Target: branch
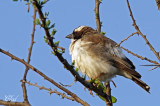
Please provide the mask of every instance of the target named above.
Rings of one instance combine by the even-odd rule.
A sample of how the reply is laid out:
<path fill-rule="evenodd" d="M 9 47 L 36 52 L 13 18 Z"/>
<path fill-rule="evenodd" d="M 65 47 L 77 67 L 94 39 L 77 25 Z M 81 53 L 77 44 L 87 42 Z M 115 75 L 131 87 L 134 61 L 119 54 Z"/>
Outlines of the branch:
<path fill-rule="evenodd" d="M 150 65 L 140 65 L 143 66 L 155 66 L 153 68 L 148 71 L 151 71 L 157 68 L 160 68 L 160 64 L 152 64 Z"/>
<path fill-rule="evenodd" d="M 4 105 L 13 106 L 28 106 L 23 102 L 16 102 L 6 101 L 0 100 L 0 105 Z"/>
<path fill-rule="evenodd" d="M 49 81 L 49 82 L 53 84 L 57 87 L 65 92 L 69 95 L 73 97 L 75 100 L 76 101 L 79 103 L 83 104 L 81 105 L 89 106 L 89 104 L 88 104 L 84 101 L 79 98 L 78 96 L 67 89 L 57 83 L 52 79 L 47 76 L 37 69 L 31 65 L 24 61 L 24 59 L 21 59 L 15 56 L 8 52 L 3 50 L 0 48 L 0 52 L 1 52 L 6 55 L 10 57 L 11 57 L 12 61 L 13 59 L 18 61 L 22 63 L 27 67 L 28 67 L 33 70 L 33 71 L 37 73 L 45 79 Z"/>
<path fill-rule="evenodd" d="M 160 64 L 152 64 L 148 65 L 140 65 L 143 66 L 155 66 L 160 67 Z"/>
<path fill-rule="evenodd" d="M 135 32 L 133 33 L 129 36 L 123 40 L 118 44 L 115 46 L 120 46 L 123 42 L 127 40 L 132 36 L 136 34 L 138 34 L 138 32 Z"/>
<path fill-rule="evenodd" d="M 152 60 L 145 57 L 139 56 L 139 55 L 132 52 L 125 48 L 121 46 L 121 48 L 128 52 L 129 53 L 143 60 L 145 60 L 152 63 L 156 64 L 160 64 L 158 62 L 154 61 L 152 61 Z"/>
<path fill-rule="evenodd" d="M 157 3 L 158 10 L 160 10 L 160 0 L 156 0 L 156 5 Z"/>
<path fill-rule="evenodd" d="M 93 90 L 93 91 L 107 100 L 108 98 L 107 94 L 106 94 L 100 89 L 96 89 L 98 88 L 94 86 L 86 81 L 82 78 L 81 77 L 73 68 L 73 66 L 72 66 L 68 63 L 66 59 L 64 59 L 61 53 L 57 52 L 57 49 L 54 43 L 53 44 L 53 39 L 50 35 L 48 28 L 45 27 L 46 21 L 46 19 L 45 19 L 43 14 L 41 10 L 41 7 L 36 0 L 32 0 L 34 1 L 33 4 L 34 5 L 37 7 L 37 10 L 39 14 L 39 16 L 42 22 L 42 25 L 41 25 L 43 28 L 45 32 L 46 36 L 48 40 L 48 43 L 51 48 L 54 52 L 55 55 L 64 66 L 67 70 L 71 72 L 71 73 L 76 79 L 78 81 L 85 86 L 85 87 L 91 89 L 89 90 Z"/>
<path fill-rule="evenodd" d="M 29 0 L 27 0 L 28 10 L 27 10 L 29 13 L 30 7 Z"/>
<path fill-rule="evenodd" d="M 96 18 L 97 31 L 100 33 L 101 31 L 101 25 L 99 12 L 99 8 L 101 1 L 99 0 L 95 0 L 95 11 L 94 9 Z"/>
<path fill-rule="evenodd" d="M 34 9 L 33 22 L 33 27 L 31 37 L 31 42 L 28 55 L 27 63 L 29 63 L 30 62 L 31 54 L 34 42 L 35 26 L 35 22 L 36 16 L 37 11 L 35 7 Z M 27 94 L 27 90 L 24 82 L 22 82 L 22 86 L 21 84 L 23 92 L 23 94 L 24 102 L 28 104 L 29 105 L 30 105 L 28 99 Z M 22 79 L 26 81 L 26 77 L 29 69 L 30 68 L 26 67 L 25 72 L 23 77 L 24 78 Z"/>
<path fill-rule="evenodd" d="M 55 94 L 62 96 L 60 97 L 68 99 L 74 101 L 76 100 L 72 97 L 69 97 L 64 94 L 66 93 L 61 93 L 56 90 L 53 91 L 50 87 L 50 89 L 43 86 L 36 85 L 38 84 L 36 83 L 34 84 L 30 82 L 27 82 L 23 80 L 20 81 L 28 84 L 39 88 L 39 90 L 43 90 L 42 89 L 49 91 L 50 95 L 53 93 L 57 93 Z"/>
<path fill-rule="evenodd" d="M 106 94 L 109 95 L 109 98 L 111 102 L 106 101 L 107 106 L 113 106 L 111 95 L 111 93 L 110 82 L 107 82 L 106 84 L 105 82 Z"/>
<path fill-rule="evenodd" d="M 36 14 L 37 12 L 36 8 L 34 8 L 34 15 L 32 16 L 33 18 L 33 27 L 31 37 L 31 42 L 28 54 L 27 64 L 28 63 L 30 62 L 31 54 L 33 46 L 33 45 L 35 42 L 34 41 L 35 27 Z M 23 79 L 26 80 L 27 73 L 29 69 L 30 68 L 26 67 L 25 72 Z"/>
<path fill-rule="evenodd" d="M 132 13 L 132 11 L 130 7 L 129 1 L 127 0 L 127 3 L 130 14 L 131 17 L 133 22 L 133 25 L 137 31 L 142 37 L 145 41 L 147 45 L 148 45 L 151 50 L 155 55 L 160 62 L 159 52 L 156 52 L 155 50 L 148 40 L 147 41 L 146 35 L 143 35 L 136 23 L 134 17 Z"/>

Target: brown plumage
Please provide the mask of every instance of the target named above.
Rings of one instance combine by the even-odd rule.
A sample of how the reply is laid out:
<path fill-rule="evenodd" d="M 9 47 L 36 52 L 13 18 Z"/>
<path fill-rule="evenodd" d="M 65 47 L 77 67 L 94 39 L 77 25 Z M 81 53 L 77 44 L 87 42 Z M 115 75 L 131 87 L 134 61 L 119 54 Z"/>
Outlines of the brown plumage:
<path fill-rule="evenodd" d="M 75 61 L 75 67 L 77 67 L 82 73 L 87 75 L 88 77 L 93 79 L 97 78 L 101 81 L 102 81 L 106 82 L 111 80 L 111 79 L 117 75 L 123 76 L 129 79 L 130 79 L 136 83 L 141 87 L 148 92 L 149 92 L 150 87 L 147 84 L 140 80 L 141 76 L 138 72 L 135 71 L 135 67 L 131 61 L 123 54 L 120 47 L 116 47 L 117 43 L 110 39 L 100 34 L 95 30 L 90 27 L 86 26 L 80 26 L 73 31 L 73 33 L 65 37 L 72 39 L 72 42 L 69 49 L 72 56 L 72 61 Z"/>

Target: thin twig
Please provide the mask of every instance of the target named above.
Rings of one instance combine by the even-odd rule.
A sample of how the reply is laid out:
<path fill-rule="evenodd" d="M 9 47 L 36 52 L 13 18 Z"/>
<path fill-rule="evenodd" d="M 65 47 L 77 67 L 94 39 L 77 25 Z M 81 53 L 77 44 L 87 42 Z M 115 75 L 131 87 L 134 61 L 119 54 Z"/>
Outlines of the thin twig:
<path fill-rule="evenodd" d="M 151 71 L 157 68 L 160 68 L 160 64 L 153 64 L 151 65 L 140 65 L 143 66 L 155 66 L 153 68 L 148 71 Z"/>
<path fill-rule="evenodd" d="M 96 18 L 97 31 L 100 33 L 101 31 L 101 25 L 99 12 L 99 8 L 101 1 L 99 0 L 95 0 L 95 11 L 94 9 Z"/>
<path fill-rule="evenodd" d="M 156 5 L 157 3 L 158 10 L 160 10 L 160 0 L 156 0 Z"/>
<path fill-rule="evenodd" d="M 106 94 L 109 95 L 109 98 L 111 102 L 106 101 L 106 105 L 109 106 L 113 106 L 112 102 L 111 93 L 110 82 L 106 82 L 105 85 L 106 90 Z"/>
<path fill-rule="evenodd" d="M 129 53 L 141 59 L 141 60 L 145 60 L 152 63 L 156 64 L 160 64 L 158 62 L 154 61 L 152 61 L 152 60 L 145 57 L 143 57 L 130 51 L 127 49 L 121 46 L 121 48 L 128 52 Z"/>
<path fill-rule="evenodd" d="M 130 7 L 129 1 L 127 0 L 127 3 L 130 14 L 131 17 L 133 22 L 133 25 L 137 31 L 142 37 L 145 41 L 147 45 L 148 45 L 151 50 L 155 55 L 160 62 L 159 52 L 156 52 L 155 50 L 146 37 L 146 35 L 143 35 L 136 23 L 136 22 L 132 13 L 132 11 Z"/>
<path fill-rule="evenodd" d="M 118 44 L 115 46 L 120 46 L 123 42 L 127 40 L 132 36 L 136 34 L 138 34 L 138 32 L 135 32 L 133 33 L 129 36 L 123 40 Z"/>
<path fill-rule="evenodd" d="M 45 32 L 47 38 L 49 42 L 48 43 L 53 51 L 54 51 L 55 57 L 56 55 L 59 60 L 64 66 L 67 70 L 71 72 L 71 73 L 76 79 L 78 81 L 85 86 L 85 87 L 90 89 L 91 90 L 92 90 L 99 95 L 106 99 L 108 99 L 107 93 L 106 95 L 101 89 L 98 89 L 91 84 L 86 81 L 82 78 L 81 77 L 73 68 L 73 66 L 68 63 L 66 59 L 63 58 L 62 54 L 58 52 L 56 47 L 54 43 L 53 44 L 53 40 L 49 33 L 48 28 L 45 27 L 46 21 L 46 19 L 45 19 L 43 14 L 41 10 L 41 6 L 38 4 L 36 0 L 32 0 L 34 1 L 33 4 L 34 5 L 37 7 L 37 10 L 39 14 L 40 19 L 42 23 L 42 25 L 41 25 L 43 28 Z"/>
<path fill-rule="evenodd" d="M 62 50 L 63 51 L 65 51 L 65 48 L 59 46 L 55 47 L 58 48 Z"/>
<path fill-rule="evenodd" d="M 31 54 L 34 42 L 34 37 L 35 29 L 35 25 L 36 13 L 37 11 L 35 7 L 34 9 L 33 22 L 33 27 L 31 37 L 31 42 L 28 54 L 27 64 L 28 63 L 30 62 Z M 29 105 L 30 105 L 28 99 L 27 94 L 27 90 L 24 82 L 23 81 L 21 87 L 22 85 L 23 94 L 24 102 L 28 104 Z M 24 72 L 23 80 L 27 81 L 26 80 L 26 77 L 29 69 L 26 65 L 25 74 Z"/>
<path fill-rule="evenodd" d="M 159 68 L 159 66 L 155 66 L 157 67 L 154 67 L 151 69 L 148 70 L 151 71 L 157 68 Z"/>
<path fill-rule="evenodd" d="M 31 37 L 31 42 L 29 50 L 28 55 L 27 63 L 31 62 L 30 61 L 32 51 L 33 45 L 35 42 L 34 41 L 35 27 L 36 14 L 37 12 L 36 8 L 34 8 L 33 22 L 33 27 Z M 27 73 L 29 69 L 30 68 L 26 67 L 24 77 L 23 75 L 23 80 L 26 80 Z"/>
<path fill-rule="evenodd" d="M 143 66 L 155 66 L 160 67 L 160 64 L 153 64 L 149 65 L 140 65 Z"/>
<path fill-rule="evenodd" d="M 75 94 L 70 91 L 57 83 L 52 79 L 47 76 L 43 73 L 31 65 L 24 61 L 24 59 L 21 59 L 15 56 L 8 52 L 3 50 L 0 48 L 0 52 L 1 52 L 6 55 L 10 57 L 11 57 L 12 61 L 13 59 L 18 61 L 22 63 L 27 67 L 28 67 L 33 70 L 33 71 L 37 73 L 45 79 L 49 81 L 49 82 L 53 84 L 57 87 L 65 92 L 69 95 L 73 97 L 75 100 L 76 101 L 79 103 L 83 104 L 81 105 L 89 106 L 89 104 L 81 99 Z"/>
<path fill-rule="evenodd" d="M 59 92 L 56 90 L 53 91 L 51 88 L 45 88 L 47 87 L 37 85 L 37 83 L 34 84 L 29 81 L 30 82 L 27 82 L 23 80 L 20 81 L 28 84 L 39 88 L 39 90 L 43 90 L 41 89 L 49 91 L 50 96 L 52 93 L 57 93 L 55 94 L 62 96 L 60 97 L 68 99 L 74 101 L 76 100 L 72 97 L 65 96 L 67 95 L 64 93 Z"/>
<path fill-rule="evenodd" d="M 27 0 L 28 10 L 27 10 L 29 13 L 30 7 L 29 0 Z"/>
<path fill-rule="evenodd" d="M 62 86 L 66 87 L 70 87 L 77 81 L 75 81 L 70 85 L 65 85 L 60 82 L 59 82 Z"/>
<path fill-rule="evenodd" d="M 116 87 L 117 87 L 114 81 L 112 79 L 111 81 L 116 89 Z"/>
<path fill-rule="evenodd" d="M 0 100 L 0 105 L 11 106 L 25 106 L 27 105 L 23 102 L 16 102 L 6 101 Z"/>

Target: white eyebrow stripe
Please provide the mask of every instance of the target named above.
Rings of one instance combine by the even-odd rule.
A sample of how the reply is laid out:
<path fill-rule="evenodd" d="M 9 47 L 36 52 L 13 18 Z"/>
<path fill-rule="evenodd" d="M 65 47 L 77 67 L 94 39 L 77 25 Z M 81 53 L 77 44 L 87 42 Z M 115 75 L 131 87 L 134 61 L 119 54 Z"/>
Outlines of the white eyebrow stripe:
<path fill-rule="evenodd" d="M 86 26 L 81 26 L 77 28 L 73 31 L 80 31 Z"/>

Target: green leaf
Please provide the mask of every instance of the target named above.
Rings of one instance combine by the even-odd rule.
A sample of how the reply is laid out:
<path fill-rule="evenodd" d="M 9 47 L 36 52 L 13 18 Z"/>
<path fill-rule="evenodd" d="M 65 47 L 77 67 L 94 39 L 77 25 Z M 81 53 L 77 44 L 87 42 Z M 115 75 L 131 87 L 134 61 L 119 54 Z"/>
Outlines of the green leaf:
<path fill-rule="evenodd" d="M 74 70 L 77 72 L 80 70 L 77 68 Z"/>
<path fill-rule="evenodd" d="M 105 35 L 107 33 L 105 32 L 100 32 L 100 34 Z"/>
<path fill-rule="evenodd" d="M 39 19 L 37 17 L 36 21 L 36 25 L 40 25 L 41 24 Z"/>
<path fill-rule="evenodd" d="M 103 24 L 102 20 L 100 23 L 101 26 L 104 26 L 101 24 Z"/>
<path fill-rule="evenodd" d="M 57 30 L 53 28 L 52 33 L 51 31 L 52 36 L 56 34 L 55 33 L 57 32 Z"/>
<path fill-rule="evenodd" d="M 102 90 L 105 91 L 105 87 L 104 87 L 103 83 L 99 82 L 98 84 L 97 82 L 97 88 Z"/>
<path fill-rule="evenodd" d="M 102 92 L 106 92 L 106 89 L 102 82 L 101 83 L 98 79 L 94 80 L 96 79 L 92 79 L 91 78 L 90 83 L 93 83 L 93 85 L 96 85 L 98 89 L 100 89 L 104 91 Z M 113 96 L 111 96 L 112 102 L 112 103 L 116 103 L 117 99 Z M 104 101 L 106 100 L 102 97 L 103 96 L 98 95 L 100 99 L 102 99 Z"/>
<path fill-rule="evenodd" d="M 49 21 L 51 20 L 47 20 L 46 23 L 46 27 L 48 28 L 51 22 Z"/>
<path fill-rule="evenodd" d="M 44 36 L 43 35 L 45 43 L 48 43 L 48 41 L 46 37 Z"/>
<path fill-rule="evenodd" d="M 58 42 L 54 42 L 55 46 L 59 46 L 59 42 L 61 41 L 56 41 Z"/>
<path fill-rule="evenodd" d="M 113 96 L 111 96 L 112 102 L 112 103 L 116 103 L 117 101 L 117 99 Z M 103 100 L 104 102 L 105 100 L 103 97 L 99 95 L 99 98 Z"/>
<path fill-rule="evenodd" d="M 45 0 L 41 2 L 41 5 L 43 5 L 48 1 L 46 0 Z"/>
<path fill-rule="evenodd" d="M 61 50 L 56 49 L 57 52 L 61 53 Z"/>
<path fill-rule="evenodd" d="M 26 3 L 24 4 L 27 5 L 32 4 L 28 2 Z"/>
<path fill-rule="evenodd" d="M 71 64 L 73 67 L 75 64 L 75 60 L 73 60 Z"/>
<path fill-rule="evenodd" d="M 62 50 L 61 53 L 65 53 L 65 50 Z"/>
<path fill-rule="evenodd" d="M 46 12 L 44 14 L 46 18 L 49 14 L 49 12 Z"/>
<path fill-rule="evenodd" d="M 86 80 L 86 74 L 84 75 L 82 75 L 82 79 Z"/>
<path fill-rule="evenodd" d="M 55 27 L 55 23 L 53 24 L 48 28 L 50 29 Z"/>
<path fill-rule="evenodd" d="M 52 51 L 51 50 L 51 54 L 55 55 L 56 54 Z"/>
<path fill-rule="evenodd" d="M 17 2 L 19 0 L 12 0 Z"/>
<path fill-rule="evenodd" d="M 41 1 L 39 0 L 37 0 L 38 4 L 41 5 Z"/>
<path fill-rule="evenodd" d="M 113 96 L 111 96 L 112 102 L 112 103 L 116 103 L 117 101 L 117 99 Z"/>
<path fill-rule="evenodd" d="M 48 41 L 49 40 L 45 39 L 45 43 L 48 43 Z"/>

